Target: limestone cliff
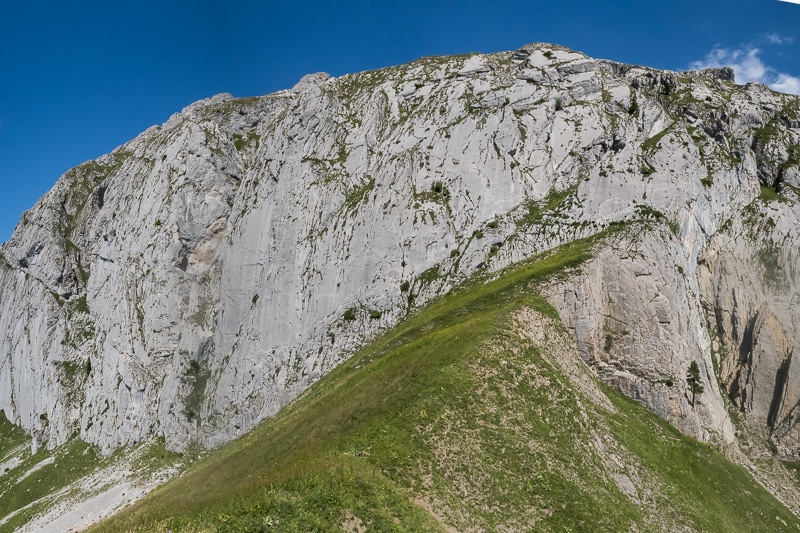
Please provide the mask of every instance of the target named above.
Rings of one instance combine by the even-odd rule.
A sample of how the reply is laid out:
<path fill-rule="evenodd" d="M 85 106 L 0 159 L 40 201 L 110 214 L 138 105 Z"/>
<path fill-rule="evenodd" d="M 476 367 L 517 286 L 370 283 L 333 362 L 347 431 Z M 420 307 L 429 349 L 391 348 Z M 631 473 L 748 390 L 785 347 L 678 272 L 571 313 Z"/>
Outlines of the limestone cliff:
<path fill-rule="evenodd" d="M 422 59 L 407 65 L 335 78 L 320 74 L 306 77 L 291 90 L 251 99 L 221 95 L 196 103 L 105 156 L 70 170 L 22 219 L 10 241 L 3 245 L 0 271 L 0 409 L 44 443 L 62 443 L 75 431 L 105 452 L 161 434 L 175 450 L 195 442 L 210 447 L 235 437 L 276 411 L 382 329 L 392 325 L 417 306 L 481 269 L 493 271 L 555 246 L 614 227 L 624 229 L 602 243 L 584 270 L 551 283 L 548 295 L 576 336 L 581 357 L 606 381 L 633 396 L 689 434 L 726 444 L 735 440 L 725 398 L 770 431 L 781 455 L 797 457 L 799 446 L 795 352 L 799 329 L 797 263 L 800 122 L 797 97 L 775 93 L 760 85 L 735 86 L 727 69 L 677 74 L 597 60 L 557 46 L 533 44 L 512 53 Z M 690 361 L 699 362 L 707 391 L 691 406 L 684 375 Z"/>

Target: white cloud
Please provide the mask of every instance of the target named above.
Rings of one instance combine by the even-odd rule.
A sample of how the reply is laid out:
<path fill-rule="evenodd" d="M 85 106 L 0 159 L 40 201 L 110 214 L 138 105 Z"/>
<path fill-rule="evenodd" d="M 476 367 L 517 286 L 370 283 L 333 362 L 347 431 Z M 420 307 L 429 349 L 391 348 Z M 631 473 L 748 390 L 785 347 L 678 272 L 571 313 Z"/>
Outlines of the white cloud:
<path fill-rule="evenodd" d="M 778 0 L 781 1 L 790 3 L 799 4 L 800 4 L 800 0 Z"/>
<path fill-rule="evenodd" d="M 790 44 L 794 42 L 794 37 L 788 36 L 784 36 L 777 34 L 768 34 L 765 36 L 767 41 L 772 44 Z M 800 0 L 797 0 L 799 4 Z"/>
<path fill-rule="evenodd" d="M 800 94 L 800 78 L 785 73 L 779 72 L 775 69 L 764 64 L 760 57 L 761 51 L 758 47 L 747 46 L 741 49 L 715 48 L 708 54 L 704 60 L 691 63 L 690 68 L 696 70 L 707 68 L 731 67 L 734 72 L 736 82 L 742 84 L 753 81 L 764 84 L 777 91 L 787 93 Z M 773 37 L 784 40 L 780 42 L 790 42 L 781 37 L 777 36 L 768 37 L 771 41 Z"/>
<path fill-rule="evenodd" d="M 779 73 L 776 80 L 769 86 L 773 89 L 780 92 L 796 94 L 800 95 L 800 78 L 789 75 L 783 73 Z"/>

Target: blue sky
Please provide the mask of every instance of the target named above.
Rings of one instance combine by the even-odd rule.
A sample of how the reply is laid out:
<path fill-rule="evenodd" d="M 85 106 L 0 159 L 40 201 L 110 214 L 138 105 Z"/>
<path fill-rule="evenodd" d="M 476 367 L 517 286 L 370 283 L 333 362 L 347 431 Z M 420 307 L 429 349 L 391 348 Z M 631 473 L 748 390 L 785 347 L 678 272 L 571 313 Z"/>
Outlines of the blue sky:
<path fill-rule="evenodd" d="M 108 2 L 74 0 L 27 2 L 6 0 L 0 20 L 0 242 L 7 240 L 20 216 L 69 168 L 108 152 L 153 124 L 160 124 L 189 103 L 224 91 L 239 96 L 259 95 L 290 87 L 305 73 L 324 71 L 337 75 L 407 62 L 422 56 L 512 50 L 528 42 L 541 41 L 564 45 L 595 57 L 674 70 L 710 65 L 733 64 L 739 81 L 757 80 L 782 90 L 800 92 L 800 5 L 779 0 L 567 1 L 482 0 L 381 2 L 348 0 L 279 2 L 243 0 L 233 3 L 220 0 Z"/>

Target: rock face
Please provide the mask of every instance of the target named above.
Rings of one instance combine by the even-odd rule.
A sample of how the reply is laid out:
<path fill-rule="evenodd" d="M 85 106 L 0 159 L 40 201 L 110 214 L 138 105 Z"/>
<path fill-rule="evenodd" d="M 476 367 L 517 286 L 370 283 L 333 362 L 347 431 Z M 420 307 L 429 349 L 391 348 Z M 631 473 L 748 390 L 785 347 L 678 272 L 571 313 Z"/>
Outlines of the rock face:
<path fill-rule="evenodd" d="M 749 421 L 768 432 L 780 457 L 793 460 L 800 460 L 800 435 L 798 431 L 798 405 L 800 401 L 800 370 L 794 356 L 800 354 L 800 277 L 800 240 L 800 211 L 794 195 L 794 201 L 773 201 L 769 203 L 755 203 L 747 206 L 740 217 L 733 217 L 711 240 L 701 259 L 698 275 L 714 341 L 712 353 L 721 379 L 733 403 L 746 414 Z"/>
<path fill-rule="evenodd" d="M 558 245 L 614 228 L 613 236 L 599 242 L 594 260 L 549 285 L 548 294 L 577 339 L 580 355 L 605 381 L 636 398 L 689 434 L 725 444 L 735 439 L 725 398 L 770 432 L 781 455 L 797 457 L 799 446 L 795 352 L 800 324 L 797 265 L 799 148 L 798 99 L 755 84 L 736 86 L 725 69 L 678 74 L 596 60 L 557 46 L 532 44 L 512 53 L 424 59 L 403 66 L 333 78 L 325 74 L 307 75 L 291 91 L 240 100 L 224 94 L 194 104 L 107 155 L 71 170 L 23 217 L 0 260 L 0 409 L 43 443 L 60 444 L 76 431 L 106 452 L 160 434 L 172 449 L 221 444 L 271 415 L 369 339 L 420 304 L 481 269 L 493 271 Z M 707 391 L 691 406 L 684 379 L 690 361 L 699 362 Z"/>
<path fill-rule="evenodd" d="M 724 446 L 733 442 L 734 434 L 710 361 L 702 354 L 709 354 L 710 342 L 702 306 L 697 297 L 697 282 L 685 273 L 690 270 L 685 252 L 679 240 L 667 227 L 632 239 L 629 234 L 600 251 L 580 275 L 550 289 L 551 298 L 568 326 L 575 331 L 582 359 L 595 368 L 600 379 L 636 399 L 686 433 Z M 694 406 L 684 380 L 690 362 L 697 360 L 706 392 Z"/>

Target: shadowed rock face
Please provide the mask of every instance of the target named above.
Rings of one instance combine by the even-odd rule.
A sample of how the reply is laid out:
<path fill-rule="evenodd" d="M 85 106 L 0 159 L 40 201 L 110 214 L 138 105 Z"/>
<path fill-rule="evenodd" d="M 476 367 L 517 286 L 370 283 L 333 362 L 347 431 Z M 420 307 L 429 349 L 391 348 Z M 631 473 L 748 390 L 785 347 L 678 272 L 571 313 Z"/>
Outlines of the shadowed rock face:
<path fill-rule="evenodd" d="M 768 432 L 780 456 L 796 460 L 800 457 L 796 408 L 800 400 L 798 388 L 800 378 L 796 357 L 800 335 L 800 286 L 798 256 L 800 216 L 796 201 L 755 202 L 746 208 L 741 217 L 736 217 L 711 239 L 698 273 L 707 311 L 712 328 L 720 376 L 734 405 L 746 414 L 749 421 Z"/>
<path fill-rule="evenodd" d="M 592 262 L 548 285 L 548 295 L 576 336 L 581 357 L 607 382 L 636 398 L 687 433 L 726 444 L 734 439 L 723 396 L 727 394 L 749 418 L 769 429 L 782 454 L 793 457 L 798 450 L 795 345 L 798 338 L 797 235 L 798 99 L 757 85 L 737 86 L 722 71 L 672 73 L 596 60 L 557 46 L 532 44 L 512 53 L 423 59 L 407 65 L 335 78 L 322 74 L 307 76 L 291 90 L 244 100 L 221 95 L 194 104 L 107 155 L 71 170 L 23 217 L 11 240 L 3 245 L 0 272 L 0 408 L 44 443 L 61 443 L 76 431 L 106 452 L 154 434 L 165 436 L 171 448 L 220 445 L 272 414 L 369 339 L 417 306 L 481 269 L 493 271 L 568 241 L 625 226 L 600 245 Z M 690 406 L 684 380 L 689 362 L 699 362 L 706 390 L 697 406 Z M 759 200 L 761 184 L 782 190 L 783 201 Z"/>

